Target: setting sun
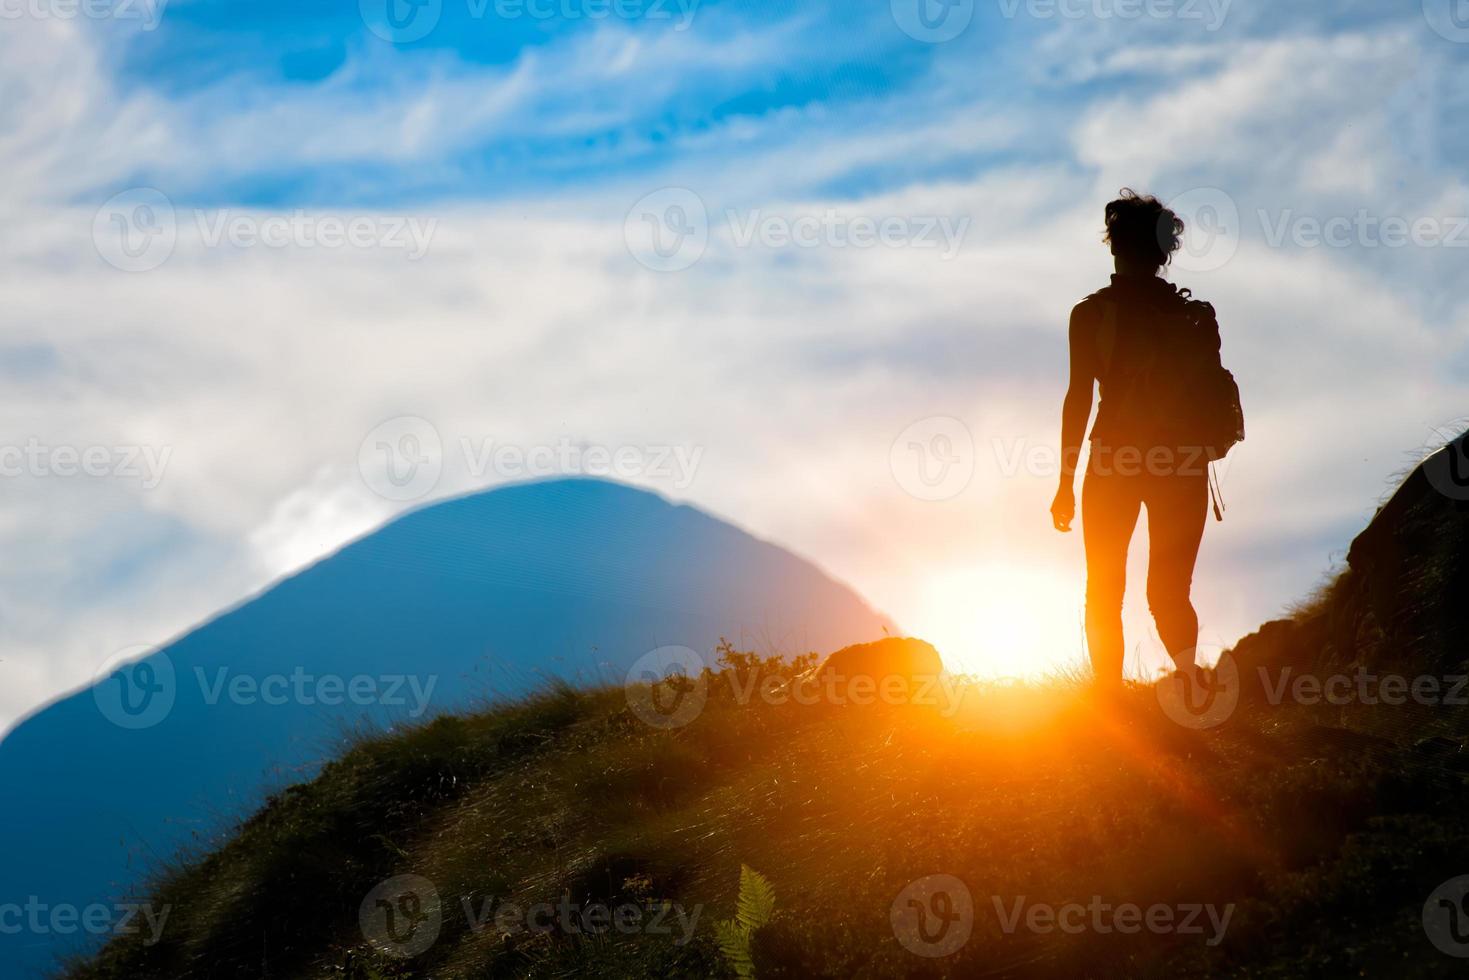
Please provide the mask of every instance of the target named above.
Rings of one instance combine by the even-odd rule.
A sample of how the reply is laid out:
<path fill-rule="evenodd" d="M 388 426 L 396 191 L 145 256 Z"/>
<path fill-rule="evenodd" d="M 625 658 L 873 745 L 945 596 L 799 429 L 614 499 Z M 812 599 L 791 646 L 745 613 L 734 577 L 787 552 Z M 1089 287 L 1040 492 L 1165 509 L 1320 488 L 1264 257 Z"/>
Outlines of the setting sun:
<path fill-rule="evenodd" d="M 990 678 L 1032 678 L 1082 663 L 1082 600 L 1075 585 L 1048 571 L 1007 565 L 978 565 L 941 570 L 925 586 L 910 628 L 936 645 L 950 670 Z"/>

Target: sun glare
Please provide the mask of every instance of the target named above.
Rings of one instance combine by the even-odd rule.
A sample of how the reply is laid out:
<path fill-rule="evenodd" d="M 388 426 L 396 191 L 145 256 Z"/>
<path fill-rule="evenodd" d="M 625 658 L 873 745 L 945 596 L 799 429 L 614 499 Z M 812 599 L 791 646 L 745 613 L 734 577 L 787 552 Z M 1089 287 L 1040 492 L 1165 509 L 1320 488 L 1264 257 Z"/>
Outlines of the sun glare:
<path fill-rule="evenodd" d="M 950 670 L 982 677 L 1031 679 L 1082 662 L 1081 599 L 1074 584 L 1052 573 L 1012 566 L 972 566 L 946 570 L 934 576 L 922 591 L 917 612 L 907 624 L 912 632 L 936 645 Z"/>

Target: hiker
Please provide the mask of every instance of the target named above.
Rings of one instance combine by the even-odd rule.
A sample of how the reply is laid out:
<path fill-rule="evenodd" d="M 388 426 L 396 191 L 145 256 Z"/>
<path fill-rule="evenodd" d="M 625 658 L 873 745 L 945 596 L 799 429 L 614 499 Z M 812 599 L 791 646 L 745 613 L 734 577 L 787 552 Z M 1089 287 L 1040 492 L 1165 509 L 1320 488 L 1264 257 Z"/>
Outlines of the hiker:
<path fill-rule="evenodd" d="M 1100 399 L 1082 491 L 1082 526 L 1087 568 L 1086 636 L 1097 685 L 1108 690 L 1121 686 L 1125 652 L 1122 616 L 1128 548 L 1142 508 L 1147 509 L 1150 544 L 1147 596 L 1160 636 L 1178 670 L 1192 677 L 1200 623 L 1191 600 L 1192 579 L 1211 500 L 1211 464 L 1243 437 L 1243 420 L 1232 376 L 1221 366 L 1219 329 L 1213 308 L 1159 276 L 1183 242 L 1184 222 L 1156 199 L 1125 190 L 1105 208 L 1106 236 L 1116 263 L 1110 285 L 1083 300 L 1073 311 L 1069 328 L 1070 378 L 1063 409 L 1061 482 L 1051 508 L 1055 529 L 1069 533 L 1076 512 L 1075 475 L 1093 403 L 1093 384 L 1100 384 Z M 1222 504 L 1216 500 L 1214 514 L 1222 520 Z"/>

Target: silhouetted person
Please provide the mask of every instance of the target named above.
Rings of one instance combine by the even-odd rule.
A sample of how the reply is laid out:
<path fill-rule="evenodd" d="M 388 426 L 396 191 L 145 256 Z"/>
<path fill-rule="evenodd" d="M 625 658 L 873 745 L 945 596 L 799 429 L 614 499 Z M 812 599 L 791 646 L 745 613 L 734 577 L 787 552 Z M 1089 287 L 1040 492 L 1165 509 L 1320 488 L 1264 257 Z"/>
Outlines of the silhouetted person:
<path fill-rule="evenodd" d="M 1121 683 L 1125 650 L 1122 615 L 1128 549 L 1142 508 L 1147 509 L 1150 544 L 1147 596 L 1162 641 L 1179 669 L 1192 673 L 1200 624 L 1191 600 L 1192 579 L 1211 500 L 1209 461 L 1222 457 L 1244 434 L 1237 389 L 1219 361 L 1219 331 L 1212 307 L 1175 288 L 1158 274 L 1181 245 L 1184 222 L 1156 200 L 1125 190 L 1105 210 L 1106 233 L 1117 268 L 1110 285 L 1076 305 L 1070 323 L 1070 380 L 1063 410 L 1061 484 L 1051 508 L 1056 529 L 1067 533 L 1075 516 L 1075 472 L 1093 402 L 1093 384 L 1100 384 L 1100 400 L 1082 492 L 1082 522 L 1087 565 L 1086 634 L 1098 686 L 1111 689 Z"/>

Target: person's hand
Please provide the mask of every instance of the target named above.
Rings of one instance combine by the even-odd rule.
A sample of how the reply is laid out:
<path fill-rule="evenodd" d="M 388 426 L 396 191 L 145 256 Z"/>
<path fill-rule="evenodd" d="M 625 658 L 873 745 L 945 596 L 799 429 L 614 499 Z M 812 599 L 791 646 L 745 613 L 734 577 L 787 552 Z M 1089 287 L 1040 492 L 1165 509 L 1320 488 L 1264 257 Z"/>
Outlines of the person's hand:
<path fill-rule="evenodd" d="M 1069 533 L 1075 516 L 1076 507 L 1075 503 L 1074 490 L 1071 486 L 1063 484 L 1058 490 L 1051 506 L 1051 513 L 1056 530 L 1065 533 Z"/>

